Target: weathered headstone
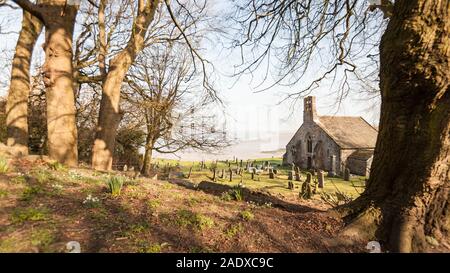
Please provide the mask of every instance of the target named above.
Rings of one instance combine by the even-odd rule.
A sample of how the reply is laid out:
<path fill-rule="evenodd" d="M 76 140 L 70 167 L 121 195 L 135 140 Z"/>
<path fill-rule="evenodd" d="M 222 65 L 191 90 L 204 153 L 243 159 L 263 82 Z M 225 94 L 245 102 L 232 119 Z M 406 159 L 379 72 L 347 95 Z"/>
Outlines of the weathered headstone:
<path fill-rule="evenodd" d="M 319 170 L 317 176 L 318 182 L 318 186 L 319 188 L 323 188 L 324 186 L 324 172 L 321 170 Z"/>
<path fill-rule="evenodd" d="M 123 167 L 123 171 L 126 172 L 128 171 L 128 166 L 125 164 Z"/>
<path fill-rule="evenodd" d="M 312 178 L 312 174 L 311 173 L 307 173 L 307 176 L 305 182 L 302 184 L 300 193 L 299 194 L 300 197 L 305 199 L 309 199 L 311 198 L 313 193 L 312 194 L 311 182 Z"/>
<path fill-rule="evenodd" d="M 295 167 L 295 179 L 296 181 L 300 181 L 301 180 L 300 169 L 299 167 Z"/>
<path fill-rule="evenodd" d="M 294 183 L 292 181 L 288 181 L 288 188 L 289 190 L 293 190 L 294 188 Z"/>
<path fill-rule="evenodd" d="M 213 178 L 212 179 L 215 183 L 217 181 L 216 174 L 216 170 L 217 172 L 216 168 L 213 168 Z"/>
<path fill-rule="evenodd" d="M 344 175 L 344 180 L 346 181 L 350 181 L 350 170 L 347 168 L 345 168 Z"/>
<path fill-rule="evenodd" d="M 233 176 L 233 171 L 230 167 L 229 172 L 229 181 L 232 182 Z"/>
<path fill-rule="evenodd" d="M 288 171 L 288 180 L 293 180 L 293 171 Z"/>
<path fill-rule="evenodd" d="M 270 168 L 269 171 L 269 179 L 274 179 L 274 176 L 273 169 Z"/>

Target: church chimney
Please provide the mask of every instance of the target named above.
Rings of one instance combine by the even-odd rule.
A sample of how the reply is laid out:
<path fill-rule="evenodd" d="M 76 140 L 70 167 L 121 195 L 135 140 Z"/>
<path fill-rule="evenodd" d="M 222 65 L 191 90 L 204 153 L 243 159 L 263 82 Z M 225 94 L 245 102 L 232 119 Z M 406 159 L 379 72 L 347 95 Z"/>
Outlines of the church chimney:
<path fill-rule="evenodd" d="M 304 98 L 304 111 L 303 115 L 304 123 L 308 122 L 312 122 L 315 120 L 317 120 L 316 101 L 314 96 L 308 96 Z"/>

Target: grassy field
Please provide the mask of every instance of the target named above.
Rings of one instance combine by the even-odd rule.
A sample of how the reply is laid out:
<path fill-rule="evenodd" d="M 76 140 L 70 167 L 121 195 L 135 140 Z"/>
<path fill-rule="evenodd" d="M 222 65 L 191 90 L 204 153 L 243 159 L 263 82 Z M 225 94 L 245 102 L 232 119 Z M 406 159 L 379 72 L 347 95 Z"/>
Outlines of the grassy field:
<path fill-rule="evenodd" d="M 306 178 L 306 171 L 301 171 L 301 182 L 293 181 L 295 187 L 294 191 L 288 189 L 288 173 L 292 168 L 289 166 L 282 166 L 282 158 L 260 158 L 250 161 L 257 165 L 261 165 L 267 161 L 279 171 L 274 180 L 270 179 L 267 171 L 255 177 L 255 181 L 251 179 L 251 173 L 244 170 L 242 173 L 242 182 L 244 186 L 251 189 L 268 191 L 275 194 L 279 194 L 286 196 L 298 195 L 299 188 Z M 241 181 L 241 176 L 233 173 L 233 181 L 229 182 L 229 165 L 224 161 L 217 161 L 217 167 L 215 161 L 204 161 L 205 167 L 201 169 L 201 162 L 195 161 L 181 161 L 165 159 L 155 159 L 153 163 L 161 168 L 169 166 L 178 166 L 179 174 L 180 177 L 187 177 L 190 169 L 192 166 L 192 172 L 189 180 L 195 183 L 199 183 L 203 181 L 212 181 L 213 169 L 216 165 L 218 177 L 216 182 L 220 184 L 226 184 L 232 186 L 238 185 Z M 350 181 L 346 181 L 339 177 L 329 177 L 325 176 L 325 183 L 323 189 L 318 189 L 318 192 L 334 193 L 340 191 L 353 198 L 357 197 L 364 191 L 366 178 L 361 176 L 352 175 Z M 233 162 L 230 169 L 236 169 L 240 164 L 240 160 L 238 163 Z M 222 168 L 224 170 L 225 178 L 220 178 Z M 244 169 L 246 165 L 246 159 L 243 164 Z M 312 179 L 317 181 L 317 175 Z M 319 198 L 319 196 L 314 197 Z"/>
<path fill-rule="evenodd" d="M 249 173 L 243 173 L 242 182 L 246 186 L 238 191 L 234 188 L 242 179 L 238 176 L 231 182 L 226 179 L 220 179 L 216 182 L 211 181 L 212 172 L 208 169 L 200 170 L 198 162 L 194 163 L 193 171 L 189 179 L 185 178 L 193 163 L 159 159 L 159 179 L 141 177 L 133 178 L 132 172 L 99 172 L 86 168 L 68 168 L 60 164 L 52 164 L 42 161 L 28 161 L 24 159 L 8 159 L 0 168 L 0 252 L 64 252 L 66 243 L 70 241 L 80 242 L 82 252 L 359 252 L 364 251 L 365 242 L 355 242 L 351 245 L 330 244 L 344 226 L 343 221 L 328 212 L 330 206 L 321 200 L 318 194 L 307 200 L 298 197 L 300 182 L 295 182 L 297 187 L 293 190 L 287 189 L 287 168 L 278 167 L 280 173 L 276 179 L 269 179 L 267 174 L 261 174 L 260 181 L 252 181 Z M 332 193 L 338 190 L 356 197 L 360 188 L 354 187 L 349 183 L 337 178 L 327 178 L 323 191 Z M 113 194 L 111 185 L 112 181 L 123 183 L 119 191 Z M 164 178 L 164 166 L 171 164 L 171 178 Z M 363 185 L 362 178 L 353 177 L 354 184 Z M 273 165 L 282 163 L 280 159 L 268 159 Z M 228 169 L 228 165 L 222 162 L 217 167 Z M 267 159 L 259 159 L 256 164 L 260 164 Z M 212 162 L 206 162 L 207 167 L 211 167 Z"/>

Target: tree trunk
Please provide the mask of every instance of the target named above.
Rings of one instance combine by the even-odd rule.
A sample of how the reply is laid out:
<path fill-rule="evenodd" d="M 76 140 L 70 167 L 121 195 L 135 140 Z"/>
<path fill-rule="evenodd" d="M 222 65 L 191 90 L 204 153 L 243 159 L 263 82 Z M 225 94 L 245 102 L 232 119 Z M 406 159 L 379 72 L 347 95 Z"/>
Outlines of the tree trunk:
<path fill-rule="evenodd" d="M 111 61 L 110 65 L 110 69 L 103 84 L 102 91 L 102 97 L 100 107 L 99 117 L 96 136 L 93 149 L 92 165 L 94 169 L 103 170 L 111 170 L 115 144 L 116 132 L 121 119 L 120 109 L 120 91 L 123 80 L 132 62 L 132 58 L 126 52 L 122 52 Z"/>
<path fill-rule="evenodd" d="M 42 22 L 25 10 L 23 11 L 22 26 L 18 39 L 12 64 L 11 79 L 6 108 L 7 114 L 6 120 L 7 130 L 7 146 L 12 147 L 19 154 L 28 155 L 28 98 L 30 90 L 30 66 L 32 59 L 32 55 L 35 44 L 42 30 Z"/>
<path fill-rule="evenodd" d="M 141 173 L 145 176 L 150 176 L 151 174 L 151 163 L 152 157 L 153 143 L 147 143 L 145 148 L 145 152 L 143 165 L 141 171 Z"/>
<path fill-rule="evenodd" d="M 146 0 L 138 5 L 139 10 L 132 27 L 132 34 L 125 48 L 116 56 L 112 59 L 109 66 L 109 70 L 103 83 L 102 90 L 102 96 L 98 123 L 97 127 L 96 138 L 94 142 L 92 161 L 92 168 L 99 170 L 111 170 L 113 158 L 116 134 L 117 129 L 121 119 L 121 115 L 119 111 L 120 103 L 120 96 L 121 86 L 127 72 L 134 61 L 137 55 L 144 47 L 144 39 L 150 23 L 152 22 L 157 8 L 159 4 L 160 0 Z"/>
<path fill-rule="evenodd" d="M 359 198 L 346 207 L 342 208 L 350 222 L 345 233 L 349 235 L 365 234 L 367 240 L 377 239 L 388 249 L 395 252 L 432 251 L 428 236 L 439 243 L 447 242 L 450 234 L 450 206 L 449 202 L 450 142 L 450 1 L 420 0 L 396 0 L 394 11 L 380 45 L 381 60 L 380 85 L 382 101 L 379 134 L 375 150 L 371 173 L 366 190 Z"/>
<path fill-rule="evenodd" d="M 77 12 L 77 8 L 73 6 L 61 6 L 57 7 L 49 6 L 46 12 L 45 22 L 46 30 L 46 39 L 44 48 L 46 59 L 43 68 L 44 78 L 44 82 L 46 86 L 48 139 L 48 149 L 50 157 L 62 163 L 72 166 L 76 166 L 78 162 L 77 141 L 77 131 L 75 115 L 76 114 L 74 93 L 72 55 L 72 43 L 75 20 Z"/>

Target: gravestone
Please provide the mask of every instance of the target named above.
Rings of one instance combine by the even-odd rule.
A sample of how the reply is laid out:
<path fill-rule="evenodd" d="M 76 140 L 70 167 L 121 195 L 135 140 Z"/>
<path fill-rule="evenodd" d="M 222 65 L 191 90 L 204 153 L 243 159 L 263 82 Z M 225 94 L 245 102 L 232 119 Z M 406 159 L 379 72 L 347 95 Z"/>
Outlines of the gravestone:
<path fill-rule="evenodd" d="M 233 176 L 233 172 L 231 168 L 229 170 L 229 181 L 232 182 Z"/>
<path fill-rule="evenodd" d="M 297 167 L 295 169 L 295 180 L 297 181 L 301 181 L 300 169 L 301 168 Z"/>
<path fill-rule="evenodd" d="M 128 171 L 128 166 L 125 164 L 123 167 L 123 171 L 126 172 Z"/>
<path fill-rule="evenodd" d="M 294 188 L 294 183 L 292 181 L 288 181 L 288 188 L 289 190 L 293 190 Z"/>
<path fill-rule="evenodd" d="M 344 180 L 346 181 L 350 181 L 350 170 L 347 168 L 345 168 L 344 175 Z"/>
<path fill-rule="evenodd" d="M 288 180 L 293 180 L 293 171 L 288 171 Z"/>
<path fill-rule="evenodd" d="M 312 175 L 311 173 L 307 173 L 307 176 L 305 182 L 302 184 L 300 194 L 299 192 L 299 197 L 306 199 L 310 199 L 311 198 L 313 194 L 311 186 Z"/>
<path fill-rule="evenodd" d="M 273 169 L 273 172 L 276 176 L 278 174 L 278 170 L 277 169 Z"/>
<path fill-rule="evenodd" d="M 217 181 L 216 174 L 216 168 L 214 168 L 213 171 L 213 177 L 212 179 L 215 183 Z"/>
<path fill-rule="evenodd" d="M 323 188 L 324 186 L 324 172 L 321 170 L 319 170 L 317 175 L 318 181 L 318 186 L 319 188 Z"/>
<path fill-rule="evenodd" d="M 273 169 L 269 169 L 269 179 L 274 179 L 274 176 Z"/>

